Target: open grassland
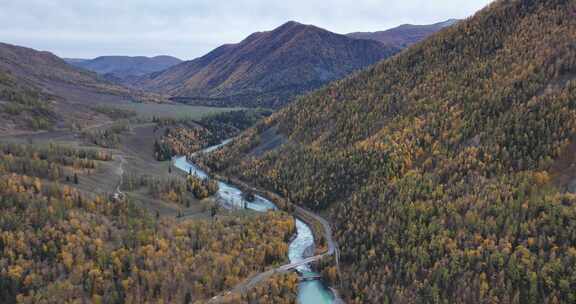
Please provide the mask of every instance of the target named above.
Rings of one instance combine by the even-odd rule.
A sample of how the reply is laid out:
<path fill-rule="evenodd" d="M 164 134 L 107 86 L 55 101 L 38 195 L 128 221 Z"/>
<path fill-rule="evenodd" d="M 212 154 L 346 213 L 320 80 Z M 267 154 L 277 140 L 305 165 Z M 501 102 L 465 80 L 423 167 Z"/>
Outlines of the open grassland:
<path fill-rule="evenodd" d="M 150 119 L 153 117 L 167 118 L 182 119 L 189 119 L 198 120 L 208 115 L 239 110 L 243 108 L 223 108 L 199 106 L 191 106 L 183 104 L 159 104 L 127 103 L 125 104 L 121 104 L 115 105 L 115 107 L 136 112 L 139 118 L 146 119 Z"/>
<path fill-rule="evenodd" d="M 115 192 L 120 181 L 121 172 L 152 176 L 162 179 L 175 178 L 184 178 L 185 175 L 176 170 L 169 170 L 170 161 L 159 162 L 154 159 L 153 155 L 154 151 L 153 144 L 157 134 L 161 134 L 161 129 L 154 131 L 154 124 L 150 123 L 143 124 L 132 124 L 129 131 L 120 135 L 120 144 L 115 149 L 109 149 L 87 144 L 80 134 L 70 131 L 56 131 L 14 136 L 6 136 L 0 137 L 0 143 L 12 143 L 31 144 L 35 146 L 44 146 L 50 144 L 56 144 L 60 146 L 83 149 L 94 149 L 110 152 L 113 156 L 113 160 L 108 162 L 98 162 L 96 169 L 89 172 L 78 172 L 79 183 L 75 184 L 71 181 L 59 181 L 64 184 L 76 188 L 92 198 L 98 195 L 105 197 Z M 197 201 L 191 193 L 188 198 L 193 202 L 189 206 L 185 206 L 151 197 L 144 189 L 126 193 L 140 206 L 153 214 L 157 212 L 162 216 L 174 217 L 180 213 L 187 219 L 194 218 L 209 218 L 209 207 L 212 203 L 212 198 Z"/>

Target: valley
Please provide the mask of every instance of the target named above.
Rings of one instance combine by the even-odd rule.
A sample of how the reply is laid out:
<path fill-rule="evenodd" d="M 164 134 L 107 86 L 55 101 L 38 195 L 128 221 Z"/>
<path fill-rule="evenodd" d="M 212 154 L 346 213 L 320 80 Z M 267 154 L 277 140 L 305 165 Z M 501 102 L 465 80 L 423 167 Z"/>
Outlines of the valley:
<path fill-rule="evenodd" d="M 136 123 L 130 126 L 130 131 L 121 134 L 120 143 L 116 148 L 101 148 L 86 142 L 79 133 L 69 132 L 56 132 L 38 133 L 26 136 L 8 136 L 0 138 L 0 147 L 4 148 L 0 168 L 9 172 L 22 172 L 19 166 L 7 166 L 16 154 L 14 149 L 33 149 L 45 147 L 60 149 L 72 149 L 80 151 L 87 149 L 106 156 L 107 161 L 95 163 L 95 168 L 86 171 L 74 169 L 74 178 L 69 178 L 71 170 L 63 166 L 57 174 L 46 179 L 42 178 L 37 182 L 49 184 L 55 181 L 57 186 L 67 191 L 76 191 L 87 200 L 110 200 L 111 205 L 132 204 L 145 220 L 150 220 L 168 229 L 183 229 L 178 227 L 186 227 L 190 221 L 195 225 L 204 225 L 206 221 L 225 226 L 237 225 L 237 221 L 248 221 L 255 217 L 262 219 L 277 216 L 272 214 L 259 216 L 252 212 L 230 210 L 219 208 L 213 198 L 199 200 L 191 194 L 184 193 L 182 197 L 187 203 L 173 201 L 168 197 L 156 198 L 151 192 L 126 186 L 128 174 L 151 176 L 159 181 L 166 180 L 186 180 L 187 172 L 179 172 L 176 167 L 172 168 L 171 161 L 157 162 L 154 157 L 154 123 Z M 169 296 L 163 294 L 143 296 L 153 298 L 166 297 L 174 299 L 190 297 L 190 288 L 183 288 L 177 294 Z M 273 222 L 260 221 L 268 234 L 274 232 Z M 5 192 L 2 196 L 2 202 L 6 203 L 11 196 Z M 110 292 L 99 293 L 103 299 L 110 299 Z M 276 250 L 287 250 L 288 244 L 285 249 L 281 246 Z M 228 231 L 226 237 L 236 234 Z M 199 293 L 195 293 L 194 298 L 198 300 Z M 7 287 L 6 292 L 15 287 Z M 236 303 L 234 299 L 226 303 Z M 259 259 L 253 261 L 259 264 Z M 213 287 L 217 290 L 223 287 Z M 288 228 L 287 232 L 295 228 Z M 118 221 L 111 218 L 112 222 Z M 250 234 L 253 230 L 247 230 Z M 170 233 L 165 237 L 171 237 Z M 288 255 L 284 254 L 284 260 Z M 231 282 L 226 284 L 236 284 Z"/>
<path fill-rule="evenodd" d="M 171 3 L 121 4 L 111 10 L 110 3 L 65 5 L 55 0 L 52 7 L 70 20 L 91 20 L 95 26 L 77 24 L 79 31 L 48 41 L 56 53 L 0 42 L 0 303 L 185 303 L 263 304 L 460 303 L 576 303 L 576 25 L 574 0 L 499 0 L 483 2 L 473 10 L 452 3 L 416 4 L 411 0 L 387 5 L 384 11 L 377 2 L 333 3 L 314 18 L 317 3 L 307 3 L 305 11 L 294 4 L 250 3 L 259 9 L 242 18 L 240 6 L 202 3 Z M 92 16 L 101 12 L 115 31 L 106 30 Z M 319 25 L 290 21 L 296 14 Z M 430 21 L 431 15 L 442 20 L 416 25 L 405 21 Z M 39 44 L 47 42 L 26 34 L 27 26 L 20 33 Z M 215 12 L 227 12 L 229 18 L 210 19 Z M 397 10 L 406 10 L 401 18 L 390 17 Z M 54 33 L 67 32 L 71 26 L 58 28 Z M 457 9 L 468 9 L 465 14 L 452 14 Z M 6 7 L 16 10 L 18 2 Z M 75 45 L 79 38 L 87 44 Z"/>
<path fill-rule="evenodd" d="M 251 217 L 255 214 L 278 209 L 274 203 L 257 194 L 254 202 L 248 202 L 240 189 L 219 181 L 219 192 L 212 198 L 201 200 L 192 198 L 186 207 L 164 199 L 158 200 L 145 191 L 126 189 L 126 174 L 145 175 L 165 179 L 183 179 L 190 175 L 205 178 L 209 176 L 194 165 L 186 161 L 186 156 L 177 156 L 171 161 L 158 162 L 154 157 L 154 141 L 159 137 L 158 123 L 141 122 L 137 120 L 129 125 L 129 130 L 121 134 L 118 147 L 102 149 L 87 142 L 80 133 L 71 131 L 38 132 L 27 135 L 9 136 L 0 137 L 0 144 L 10 145 L 15 144 L 33 147 L 53 146 L 80 149 L 100 150 L 109 155 L 112 160 L 98 165 L 97 169 L 87 173 L 75 175 L 72 183 L 67 180 L 63 185 L 68 185 L 91 198 L 107 197 L 122 201 L 127 200 L 159 219 L 175 219 L 179 222 L 194 221 L 204 221 L 212 218 L 216 206 L 225 207 L 217 212 L 224 217 Z M 235 303 L 239 299 L 272 278 L 284 274 L 289 274 L 296 269 L 304 275 L 314 274 L 307 265 L 335 254 L 336 249 L 332 240 L 330 225 L 324 219 L 295 205 L 295 214 L 303 220 L 296 219 L 294 236 L 291 240 L 286 257 L 290 257 L 289 264 L 282 265 L 247 278 L 233 287 L 230 291 L 225 291 L 211 299 L 208 303 Z M 333 295 L 318 278 L 300 283 L 299 290 L 306 290 L 299 297 L 299 303 L 319 303 L 317 299 L 324 299 L 322 303 L 333 303 Z M 308 257 L 309 247 L 314 248 L 314 235 L 322 235 L 328 246 L 326 250 L 318 255 Z M 199 118 L 208 115 L 213 115 L 218 112 L 205 112 L 208 108 L 200 108 L 193 116 Z M 207 148 L 197 153 L 211 153 L 224 145 L 220 144 Z M 308 225 L 308 220 L 324 229 L 313 233 Z M 91 131 L 107 128 L 110 124 L 91 127 Z M 226 140 L 224 146 L 232 141 Z"/>

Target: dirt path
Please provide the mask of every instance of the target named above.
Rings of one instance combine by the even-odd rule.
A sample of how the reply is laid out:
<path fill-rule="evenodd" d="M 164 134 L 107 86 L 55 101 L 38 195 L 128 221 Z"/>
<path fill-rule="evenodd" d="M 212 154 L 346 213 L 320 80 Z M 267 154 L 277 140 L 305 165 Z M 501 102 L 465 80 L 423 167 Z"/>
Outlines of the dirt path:
<path fill-rule="evenodd" d="M 123 155 L 118 154 L 117 156 L 120 160 L 120 164 L 116 171 L 116 173 L 119 177 L 119 181 L 114 195 L 117 199 L 120 199 L 125 197 L 125 193 L 121 191 L 121 187 L 123 183 L 124 169 L 124 165 L 126 161 Z"/>

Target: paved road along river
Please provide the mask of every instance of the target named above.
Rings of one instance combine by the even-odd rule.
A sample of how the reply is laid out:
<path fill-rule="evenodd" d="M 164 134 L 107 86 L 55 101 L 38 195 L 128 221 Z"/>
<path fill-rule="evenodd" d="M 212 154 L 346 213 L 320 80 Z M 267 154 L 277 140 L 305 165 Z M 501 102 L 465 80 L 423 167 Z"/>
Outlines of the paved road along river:
<path fill-rule="evenodd" d="M 309 264 L 322 258 L 325 255 L 315 256 L 307 256 L 306 252 L 313 252 L 314 240 L 313 234 L 309 226 L 304 222 L 296 218 L 296 226 L 297 234 L 293 241 L 289 244 L 289 255 L 290 263 L 279 268 L 257 275 L 244 284 L 242 284 L 237 288 L 248 288 L 260 281 L 278 272 L 283 272 L 295 269 L 301 274 L 305 276 L 316 276 L 317 274 L 311 271 Z M 216 195 L 221 203 L 228 208 L 241 208 L 246 207 L 257 212 L 265 212 L 269 210 L 277 209 L 274 203 L 256 194 L 256 199 L 252 202 L 245 202 L 243 199 L 242 191 L 235 187 L 219 181 L 219 190 Z M 304 304 L 321 304 L 334 302 L 334 296 L 330 290 L 326 287 L 322 281 L 315 279 L 301 282 L 299 286 L 298 302 Z M 201 178 L 206 178 L 209 176 L 205 172 L 182 156 L 183 157 L 174 157 L 173 162 L 175 167 L 185 172 L 195 174 Z M 204 149 L 203 152 L 208 153 L 222 146 L 222 144 Z M 333 254 L 334 249 L 331 248 L 327 254 Z"/>

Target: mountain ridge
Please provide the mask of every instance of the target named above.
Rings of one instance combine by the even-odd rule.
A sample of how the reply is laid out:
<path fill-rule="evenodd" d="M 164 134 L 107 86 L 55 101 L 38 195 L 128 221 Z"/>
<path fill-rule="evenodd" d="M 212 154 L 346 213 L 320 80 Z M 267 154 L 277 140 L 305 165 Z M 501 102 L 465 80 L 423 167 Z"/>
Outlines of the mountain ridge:
<path fill-rule="evenodd" d="M 336 80 L 398 52 L 398 49 L 387 47 L 373 41 L 353 39 L 327 31 L 318 27 L 290 21 L 271 31 L 253 33 L 239 43 L 224 45 L 199 58 L 176 65 L 163 72 L 155 73 L 134 86 L 184 99 L 189 98 L 229 100 L 226 105 L 238 105 L 280 107 L 287 103 L 297 95 L 321 86 L 329 81 Z"/>
<path fill-rule="evenodd" d="M 349 37 L 360 39 L 365 39 L 378 41 L 386 45 L 389 45 L 400 48 L 406 48 L 427 38 L 437 32 L 461 21 L 457 19 L 448 19 L 448 20 L 432 24 L 426 25 L 403 24 L 399 26 L 384 31 L 368 32 L 356 32 L 345 34 Z"/>
<path fill-rule="evenodd" d="M 164 55 L 160 55 L 151 57 L 141 56 L 122 56 L 110 55 L 108 56 L 100 56 L 93 59 L 64 59 L 69 63 L 75 66 L 91 71 L 95 72 L 109 79 L 117 79 L 121 82 L 125 79 L 142 76 L 148 74 L 161 71 L 182 62 L 183 61 L 175 57 Z"/>
<path fill-rule="evenodd" d="M 144 93 L 112 83 L 94 73 L 68 64 L 64 60 L 49 52 L 4 43 L 0 43 L 0 77 L 2 81 L 0 85 L 0 115 L 4 120 L 0 127 L 3 133 L 7 133 L 46 129 L 69 127 L 75 124 L 95 124 L 105 119 L 90 109 L 98 104 L 115 104 L 133 101 L 163 101 L 162 97 L 148 93 Z M 31 129 L 22 130 L 23 126 Z"/>

